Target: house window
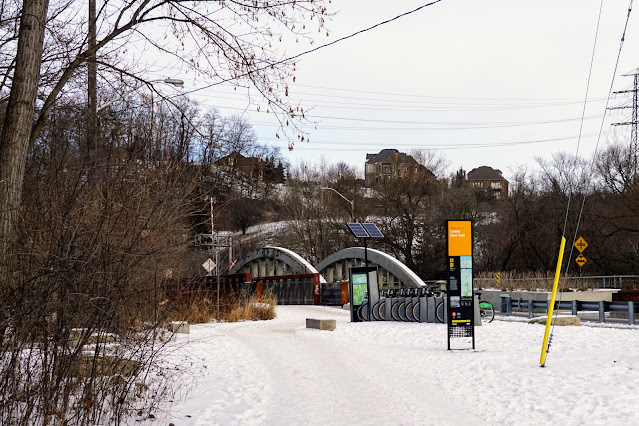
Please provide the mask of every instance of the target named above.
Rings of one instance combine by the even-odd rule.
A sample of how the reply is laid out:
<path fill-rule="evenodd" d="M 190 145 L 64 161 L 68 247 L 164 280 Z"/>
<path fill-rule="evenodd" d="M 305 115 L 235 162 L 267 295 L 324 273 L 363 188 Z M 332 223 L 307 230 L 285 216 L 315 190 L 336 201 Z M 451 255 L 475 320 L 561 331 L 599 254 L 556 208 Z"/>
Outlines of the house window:
<path fill-rule="evenodd" d="M 491 182 L 491 188 L 494 189 L 501 189 L 502 185 L 501 187 L 501 182 Z"/>
<path fill-rule="evenodd" d="M 483 187 L 482 182 L 473 182 L 472 184 L 473 188 L 477 189 L 481 189 Z"/>

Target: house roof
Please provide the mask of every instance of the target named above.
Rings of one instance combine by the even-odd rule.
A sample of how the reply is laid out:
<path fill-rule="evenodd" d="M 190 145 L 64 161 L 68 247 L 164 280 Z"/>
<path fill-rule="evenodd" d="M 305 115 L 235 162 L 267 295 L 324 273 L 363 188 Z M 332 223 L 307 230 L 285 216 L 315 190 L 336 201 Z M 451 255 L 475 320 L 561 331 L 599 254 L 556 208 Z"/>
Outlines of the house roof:
<path fill-rule="evenodd" d="M 404 153 L 400 153 L 397 149 L 382 149 L 379 153 L 375 154 L 367 154 L 366 157 L 367 163 L 371 164 L 380 163 L 388 163 L 392 162 L 409 163 L 417 163 L 415 159 L 411 156 Z"/>
<path fill-rule="evenodd" d="M 467 180 L 506 180 L 502 175 L 501 171 L 497 169 L 494 169 L 488 166 L 481 166 L 470 171 L 467 175 Z"/>

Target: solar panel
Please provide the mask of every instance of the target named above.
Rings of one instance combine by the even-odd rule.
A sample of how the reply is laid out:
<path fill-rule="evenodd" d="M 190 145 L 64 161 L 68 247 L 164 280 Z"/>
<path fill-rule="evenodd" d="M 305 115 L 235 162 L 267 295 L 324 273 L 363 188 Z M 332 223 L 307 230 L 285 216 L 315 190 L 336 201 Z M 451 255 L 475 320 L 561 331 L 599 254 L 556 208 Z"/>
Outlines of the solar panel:
<path fill-rule="evenodd" d="M 378 228 L 375 223 L 364 223 L 362 225 L 365 230 L 369 235 L 372 238 L 383 238 L 384 236 Z"/>
<path fill-rule="evenodd" d="M 368 238 L 370 237 L 366 230 L 363 227 L 361 223 L 347 223 L 347 225 L 349 229 L 356 238 Z"/>

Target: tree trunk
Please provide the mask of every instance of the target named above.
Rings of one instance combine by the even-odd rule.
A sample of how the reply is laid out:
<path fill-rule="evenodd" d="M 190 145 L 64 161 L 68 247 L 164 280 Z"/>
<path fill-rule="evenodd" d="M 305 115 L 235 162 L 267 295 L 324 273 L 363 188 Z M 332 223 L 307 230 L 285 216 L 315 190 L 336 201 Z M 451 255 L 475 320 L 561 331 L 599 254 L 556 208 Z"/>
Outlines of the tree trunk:
<path fill-rule="evenodd" d="M 87 158 L 90 158 L 92 153 L 97 147 L 98 129 L 97 106 L 97 71 L 96 46 L 96 0 L 89 0 L 89 14 L 88 57 L 87 61 L 88 71 L 88 122 L 87 145 Z"/>
<path fill-rule="evenodd" d="M 11 249 L 16 237 L 16 224 L 20 216 L 20 208 L 26 160 L 29 150 L 31 129 L 34 123 L 35 104 L 40 74 L 48 0 L 25 0 L 22 9 L 14 76 L 0 140 L 0 276 L 0 282 L 3 286 L 10 282 Z"/>

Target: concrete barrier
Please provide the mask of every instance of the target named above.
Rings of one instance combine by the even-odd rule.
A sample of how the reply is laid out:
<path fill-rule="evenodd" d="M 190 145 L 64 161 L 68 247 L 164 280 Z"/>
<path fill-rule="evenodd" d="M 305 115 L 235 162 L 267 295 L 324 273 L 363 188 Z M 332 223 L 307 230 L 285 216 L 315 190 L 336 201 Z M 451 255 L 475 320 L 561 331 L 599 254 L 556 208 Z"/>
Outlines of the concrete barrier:
<path fill-rule="evenodd" d="M 314 319 L 306 318 L 306 328 L 309 328 L 322 330 L 331 331 L 335 330 L 336 326 L 336 320 L 332 319 Z"/>
<path fill-rule="evenodd" d="M 190 327 L 189 323 L 180 321 L 174 321 L 176 322 L 171 322 L 169 325 L 169 330 L 173 333 L 186 334 L 190 334 Z"/>
<path fill-rule="evenodd" d="M 553 316 L 552 320 L 552 324 L 558 326 L 581 326 L 581 321 L 579 317 L 570 315 L 571 316 Z M 528 321 L 531 323 L 546 324 L 547 320 L 547 317 L 537 317 Z"/>

